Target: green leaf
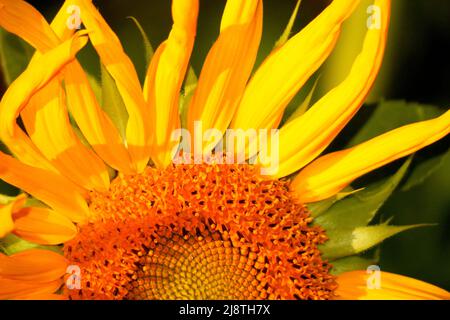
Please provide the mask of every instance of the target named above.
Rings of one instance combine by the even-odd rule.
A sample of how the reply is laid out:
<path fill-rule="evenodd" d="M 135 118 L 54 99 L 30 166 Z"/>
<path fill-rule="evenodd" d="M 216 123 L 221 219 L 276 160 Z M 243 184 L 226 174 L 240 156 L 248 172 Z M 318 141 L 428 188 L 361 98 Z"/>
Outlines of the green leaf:
<path fill-rule="evenodd" d="M 142 26 L 136 18 L 132 16 L 127 17 L 132 20 L 134 22 L 138 29 L 142 37 L 144 45 L 145 53 L 146 64 L 148 68 L 148 66 L 154 54 L 154 50 L 148 37 Z"/>
<path fill-rule="evenodd" d="M 440 169 L 445 162 L 450 156 L 450 148 L 444 154 L 440 155 L 421 161 L 414 165 L 413 169 L 401 188 L 402 191 L 406 191 L 410 190 L 414 187 L 421 184 L 439 169 Z"/>
<path fill-rule="evenodd" d="M 128 119 L 129 116 L 122 98 L 119 92 L 115 81 L 103 65 L 101 65 L 102 85 L 102 107 L 113 122 L 124 140 L 126 136 L 126 131 Z"/>
<path fill-rule="evenodd" d="M 338 275 L 342 273 L 351 271 L 360 270 L 366 270 L 369 266 L 377 263 L 376 259 L 364 258 L 360 256 L 350 256 L 344 258 L 338 259 L 334 261 L 333 260 L 331 273 L 334 275 Z"/>
<path fill-rule="evenodd" d="M 381 182 L 377 182 L 370 186 L 335 203 L 323 214 L 315 219 L 314 223 L 321 226 L 327 230 L 341 228 L 353 228 L 365 226 L 371 222 L 380 208 L 390 196 L 397 187 L 406 173 L 410 165 L 412 158 L 410 157 L 402 166 L 395 175 Z"/>
<path fill-rule="evenodd" d="M 423 224 L 419 225 L 401 226 L 390 226 L 382 223 L 381 225 L 369 226 L 354 228 L 348 228 L 327 230 L 327 235 L 329 239 L 326 243 L 320 246 L 319 249 L 322 253 L 324 258 L 330 260 L 334 260 L 341 258 L 358 254 L 367 250 L 377 245 L 383 241 L 401 232 L 419 227 L 430 226 Z"/>
<path fill-rule="evenodd" d="M 8 85 L 12 83 L 26 68 L 31 58 L 33 50 L 25 41 L 1 28 L 0 29 L 0 62 L 1 70 L 3 74 L 5 82 Z"/>
<path fill-rule="evenodd" d="M 187 118 L 188 108 L 191 100 L 194 94 L 198 84 L 198 78 L 194 70 L 191 65 L 188 71 L 185 82 L 184 87 L 184 92 L 180 95 L 179 114 L 180 112 L 181 123 L 183 128 L 187 128 Z"/>
<path fill-rule="evenodd" d="M 10 233 L 9 235 L 1 239 L 0 240 L 0 252 L 1 252 L 7 255 L 10 255 L 27 250 L 34 249 L 38 249 L 49 250 L 58 253 L 62 253 L 61 247 L 57 246 L 44 246 L 29 242 L 18 237 Z"/>
<path fill-rule="evenodd" d="M 288 23 L 283 33 L 279 39 L 277 41 L 274 47 L 275 50 L 279 48 L 285 44 L 288 40 L 290 36 L 296 19 L 298 14 L 301 3 L 301 0 L 298 0 Z"/>

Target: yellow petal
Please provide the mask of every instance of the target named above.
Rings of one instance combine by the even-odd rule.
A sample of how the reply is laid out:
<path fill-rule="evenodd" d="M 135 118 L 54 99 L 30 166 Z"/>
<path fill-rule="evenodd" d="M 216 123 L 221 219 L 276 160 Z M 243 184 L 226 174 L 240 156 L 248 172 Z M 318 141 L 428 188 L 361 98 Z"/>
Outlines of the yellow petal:
<path fill-rule="evenodd" d="M 20 127 L 16 124 L 14 124 L 14 136 L 4 136 L 1 138 L 3 143 L 8 146 L 8 148 L 12 154 L 13 154 L 24 163 L 32 166 L 57 173 L 58 171 L 32 142 L 26 133 L 22 131 Z"/>
<path fill-rule="evenodd" d="M 246 89 L 241 102 L 232 123 L 232 128 L 246 129 L 276 128 L 287 105 L 312 74 L 316 71 L 333 49 L 339 35 L 341 24 L 353 11 L 359 2 L 358 0 L 334 0 L 321 14 L 299 33 L 286 42 L 282 47 L 271 54 L 260 67 L 252 78 Z"/>
<path fill-rule="evenodd" d="M 91 151 L 84 146 L 75 135 L 70 123 L 65 105 L 65 95 L 60 81 L 57 77 L 52 79 L 50 77 L 54 76 L 63 65 L 73 59 L 77 49 L 64 48 L 72 43 L 72 39 L 43 55 L 38 56 L 32 61 L 27 69 L 10 87 L 1 102 L 1 106 L 5 106 L 0 112 L 0 116 L 9 111 L 8 115 L 17 114 L 17 110 L 22 111 L 22 117 L 24 124 L 31 139 L 45 157 L 50 160 L 51 164 L 62 173 L 85 188 L 105 190 L 109 187 L 109 178 L 107 170 L 102 161 Z M 16 118 L 9 118 L 1 120 L 11 120 L 12 124 L 6 123 L 1 129 L 4 141 L 20 159 L 22 154 L 27 152 L 17 152 L 17 146 L 11 146 L 18 140 L 16 131 L 22 131 L 16 125 Z M 11 136 L 7 128 L 12 125 L 15 127 Z M 47 74 L 42 72 L 43 67 L 48 69 Z M 49 83 L 43 86 L 49 79 Z"/>
<path fill-rule="evenodd" d="M 38 282 L 17 280 L 13 280 L 4 278 L 0 278 L 0 300 L 13 299 L 17 297 L 32 295 L 36 295 L 49 294 L 56 292 L 60 288 L 63 283 L 61 279 L 48 282 Z"/>
<path fill-rule="evenodd" d="M 20 0 L 0 0 L 0 26 L 12 33 L 19 35 L 20 37 L 40 50 L 44 48 L 52 48 L 58 43 L 58 39 L 51 29 L 43 16 L 29 4 L 27 2 Z"/>
<path fill-rule="evenodd" d="M 23 109 L 27 104 L 29 100 L 37 91 L 45 86 L 60 70 L 63 66 L 73 60 L 76 53 L 87 43 L 87 38 L 78 32 L 75 36 L 36 60 L 13 82 L 3 96 L 0 102 L 0 138 L 16 156 L 27 164 L 49 169 L 52 167 L 45 158 L 41 155 L 39 150 L 34 146 L 30 140 L 24 133 L 17 124 L 16 120 Z M 37 161 L 34 163 L 30 161 Z"/>
<path fill-rule="evenodd" d="M 373 3 L 381 8 L 381 24 L 380 29 L 371 29 L 367 32 L 362 51 L 356 59 L 349 75 L 345 80 L 316 103 L 303 115 L 294 119 L 280 129 L 280 153 L 279 157 L 280 165 L 276 178 L 286 176 L 300 169 L 320 155 L 361 107 L 375 80 L 381 65 L 385 49 L 390 15 L 390 0 L 378 0 Z"/>
<path fill-rule="evenodd" d="M 7 205 L 0 207 L 0 238 L 3 238 L 14 230 L 14 223 L 12 219 L 12 209 L 13 205 L 12 203 Z"/>
<path fill-rule="evenodd" d="M 7 0 L 0 1 L 0 26 L 13 33 L 21 37 L 37 48 L 41 50 L 52 48 L 58 44 L 58 39 L 39 12 L 24 1 L 19 0 L 15 1 Z M 45 169 L 56 171 L 52 165 L 47 161 L 36 147 L 29 140 L 24 133 L 17 129 L 14 138 L 10 141 L 9 146 L 10 150 L 25 163 Z"/>
<path fill-rule="evenodd" d="M 37 250 L 33 249 L 14 254 L 9 256 L 0 253 L 0 278 L 7 278 L 13 280 L 18 280 L 38 282 L 50 282 L 61 278 L 65 274 L 68 265 L 66 259 L 60 254 L 47 250 Z"/>
<path fill-rule="evenodd" d="M 337 281 L 339 286 L 336 292 L 337 299 L 348 300 L 443 300 L 450 300 L 450 293 L 433 285 L 411 278 L 386 272 L 381 272 L 378 274 L 369 274 L 365 271 L 353 271 L 339 275 Z M 373 277 L 380 277 L 376 279 Z"/>
<path fill-rule="evenodd" d="M 119 133 L 113 123 L 100 106 L 90 85 L 87 76 L 78 61 L 74 61 L 66 66 L 64 73 L 64 81 L 67 94 L 67 103 L 72 116 L 86 139 L 98 155 L 109 165 L 113 168 L 126 174 L 134 172 L 130 157 Z M 73 31 L 67 27 L 68 11 L 75 3 L 75 0 L 66 0 L 54 19 L 50 25 L 59 38 L 63 41 L 69 38 Z M 77 11 L 72 13 L 76 15 Z"/>
<path fill-rule="evenodd" d="M 66 217 L 50 209 L 42 208 L 28 207 L 15 212 L 13 216 L 15 229 L 14 233 L 18 236 L 28 241 L 44 245 L 55 245 L 60 244 L 72 239 L 77 233 L 77 229 L 73 223 Z"/>
<path fill-rule="evenodd" d="M 148 163 L 150 156 L 149 139 L 150 141 L 150 123 L 148 115 L 148 108 L 145 103 L 140 83 L 135 69 L 129 57 L 126 55 L 118 38 L 94 6 L 89 0 L 78 0 L 74 1 L 80 8 L 82 21 L 89 33 L 89 37 L 103 64 L 114 80 L 121 95 L 128 112 L 129 118 L 126 133 L 128 148 L 133 162 L 137 167 L 139 171 L 142 171 Z"/>
<path fill-rule="evenodd" d="M 13 231 L 15 227 L 13 219 L 13 215 L 18 209 L 24 205 L 26 197 L 22 195 L 16 198 L 8 204 L 4 205 L 0 205 L 0 239 L 4 237 Z"/>
<path fill-rule="evenodd" d="M 188 66 L 195 39 L 199 4 L 197 0 L 174 0 L 172 6 L 172 11 L 174 23 L 172 30 L 168 38 L 158 49 L 153 58 L 148 71 L 144 87 L 144 96 L 148 106 L 152 129 L 152 160 L 159 167 L 163 168 L 169 165 L 172 160 L 172 149 L 176 146 L 177 142 L 172 140 L 172 134 L 174 130 L 180 128 L 179 105 L 179 95 Z"/>
<path fill-rule="evenodd" d="M 228 0 L 222 19 L 221 30 L 219 37 L 211 49 L 207 57 L 200 76 L 198 86 L 188 109 L 188 129 L 194 133 L 194 121 L 202 121 L 203 130 L 216 129 L 224 133 L 231 121 L 241 98 L 254 65 L 261 38 L 262 28 L 262 1 L 258 0 L 241 1 L 237 0 Z"/>
<path fill-rule="evenodd" d="M 388 163 L 411 154 L 444 137 L 450 133 L 450 110 L 443 115 L 434 119 L 415 123 L 393 130 L 354 147 L 348 149 L 323 156 L 313 162 L 298 174 L 290 186 L 303 203 L 318 201 L 329 197 L 339 192 L 357 178 Z"/>
<path fill-rule="evenodd" d="M 107 190 L 109 186 L 109 176 L 105 165 L 91 150 L 84 146 L 75 134 L 69 120 L 66 105 L 66 97 L 60 79 L 55 78 L 37 93 L 32 96 L 27 105 L 21 112 L 23 122 L 30 138 L 39 149 L 61 173 L 76 183 L 89 190 L 95 189 L 102 190 Z"/>
<path fill-rule="evenodd" d="M 79 22 L 81 27 L 81 19 L 78 15 L 78 13 L 81 17 L 81 10 L 79 13 L 76 8 L 76 4 L 75 0 L 65 0 L 63 4 L 51 22 L 50 26 L 53 32 L 57 37 L 57 41 L 64 41 L 70 38 L 77 29 L 76 23 Z M 40 51 L 45 52 L 45 50 L 37 49 Z M 51 37 L 49 33 L 45 36 Z M 48 50 L 52 48 L 52 47 L 46 49 Z M 71 26 L 69 29 L 69 25 Z"/>
<path fill-rule="evenodd" d="M 17 187 L 32 195 L 36 198 L 42 201 L 61 214 L 76 222 L 84 222 L 89 212 L 82 190 L 66 178 L 53 172 L 38 168 L 34 168 L 0 152 L 0 178 L 8 183 Z"/>
<path fill-rule="evenodd" d="M 74 133 L 68 120 L 62 87 L 56 83 L 48 85 L 39 92 L 37 96 L 32 98 L 28 106 L 22 113 L 25 126 L 33 141 L 47 158 L 51 159 L 53 164 L 57 169 L 87 188 L 106 189 L 109 183 L 108 175 L 104 165 L 93 152 L 84 147 Z M 68 102 L 73 106 L 77 106 L 73 113 L 76 119 L 80 119 L 80 127 L 88 139 L 99 151 L 100 156 L 104 155 L 108 159 L 125 159 L 123 168 L 127 168 L 126 162 L 128 155 L 120 140 L 118 133 L 97 105 L 93 94 L 86 77 L 80 65 L 75 61 L 68 66 L 66 84 L 68 95 Z M 20 9 L 24 10 L 21 15 L 13 15 L 6 17 L 10 23 L 6 25 L 7 30 L 25 38 L 27 30 L 20 26 L 31 22 L 24 19 L 34 19 L 33 23 L 36 27 L 36 36 L 27 40 L 38 50 L 42 53 L 49 51 L 60 44 L 59 37 L 65 40 L 71 37 L 73 32 L 66 26 L 69 16 L 67 9 L 74 1 L 67 1 L 63 6 L 52 23 L 55 33 L 35 9 L 21 1 L 16 1 L 8 6 L 16 10 Z M 33 152 L 19 158 L 23 161 L 34 166 L 37 162 L 42 169 L 50 166 L 42 165 Z M 107 140 L 91 139 L 100 136 L 104 133 L 111 133 L 110 137 L 117 139 L 110 141 L 113 148 L 108 147 Z M 40 54 L 36 53 L 32 60 L 32 64 L 37 63 L 33 60 L 39 59 Z M 88 126 L 86 123 L 86 119 L 92 120 Z M 92 127 L 97 127 L 96 131 L 92 133 Z M 47 127 L 53 127 L 50 132 Z M 113 161 L 114 165 L 119 161 Z M 114 153 L 114 157 L 109 156 Z"/>
<path fill-rule="evenodd" d="M 67 102 L 71 113 L 75 121 L 86 139 L 98 155 L 109 165 L 113 168 L 125 174 L 132 173 L 134 169 L 131 163 L 130 155 L 123 143 L 120 135 L 113 123 L 100 106 L 90 85 L 87 76 L 77 61 L 66 66 L 64 73 L 65 88 L 67 93 Z"/>

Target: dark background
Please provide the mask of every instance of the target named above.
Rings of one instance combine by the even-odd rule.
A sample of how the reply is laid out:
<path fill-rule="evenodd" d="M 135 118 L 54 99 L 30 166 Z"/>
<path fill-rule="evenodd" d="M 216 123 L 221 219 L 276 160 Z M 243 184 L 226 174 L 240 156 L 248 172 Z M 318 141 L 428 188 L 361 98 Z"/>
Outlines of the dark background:
<path fill-rule="evenodd" d="M 383 67 L 369 101 L 374 101 L 382 97 L 386 99 L 400 99 L 439 106 L 446 111 L 450 104 L 450 61 L 450 1 L 434 0 L 393 0 L 392 19 L 388 47 Z M 388 240 L 382 245 L 380 266 L 382 270 L 403 274 L 430 282 L 450 290 L 450 160 L 448 156 L 443 166 L 421 185 L 407 192 L 397 192 L 382 209 L 382 215 L 395 216 L 394 224 L 437 223 L 437 226 L 410 231 Z M 155 47 L 167 37 L 171 25 L 170 10 L 170 1 L 154 0 L 109 0 L 95 2 L 103 15 L 121 39 L 127 52 L 131 56 L 142 80 L 145 72 L 145 64 L 142 41 L 136 28 L 126 16 L 133 16 L 139 20 Z M 345 25 L 341 41 L 333 55 L 320 71 L 321 76 L 315 100 L 339 81 L 348 70 L 354 57 L 360 49 L 365 28 L 358 28 L 367 18 L 364 8 L 372 2 L 364 0 L 358 11 Z M 203 60 L 218 34 L 219 23 L 225 0 L 200 0 L 201 8 L 196 45 L 192 61 L 194 69 L 199 73 Z M 264 0 L 264 34 L 258 64 L 268 54 L 284 28 L 297 0 Z M 294 31 L 298 31 L 328 4 L 328 0 L 304 0 Z M 50 19 L 63 1 L 29 1 Z M 98 74 L 99 70 L 92 50 L 87 49 L 80 57 L 91 73 Z M 448 139 L 440 144 L 448 149 Z M 0 86 L 0 93 L 5 88 Z"/>

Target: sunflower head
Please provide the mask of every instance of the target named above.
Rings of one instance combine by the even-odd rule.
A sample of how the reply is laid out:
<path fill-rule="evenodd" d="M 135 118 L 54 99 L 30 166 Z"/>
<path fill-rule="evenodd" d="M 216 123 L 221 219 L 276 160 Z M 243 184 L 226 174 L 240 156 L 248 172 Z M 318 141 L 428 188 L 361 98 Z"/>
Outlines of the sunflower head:
<path fill-rule="evenodd" d="M 149 168 L 141 174 L 121 177 L 114 180 L 109 191 L 102 193 L 94 192 L 91 196 L 91 209 L 95 216 L 91 223 L 81 228 L 77 236 L 64 245 L 65 256 L 73 265 L 79 265 L 82 271 L 82 290 L 68 292 L 71 297 L 81 297 L 172 299 L 192 298 L 201 299 L 288 299 L 301 298 L 306 299 L 331 298 L 336 285 L 334 277 L 329 274 L 330 266 L 322 260 L 318 245 L 327 240 L 322 228 L 310 226 L 311 218 L 307 210 L 290 194 L 287 183 L 276 180 L 264 180 L 253 166 L 245 165 L 218 165 L 204 164 L 172 166 L 164 170 Z"/>
<path fill-rule="evenodd" d="M 26 41 L 36 50 L 26 69 L 10 85 L 0 101 L 0 137 L 11 154 L 0 152 L 0 178 L 31 195 L 0 199 L 0 250 L 0 298 L 129 299 L 324 299 L 347 298 L 449 298 L 447 291 L 412 279 L 384 273 L 385 284 L 374 296 L 358 269 L 371 263 L 356 256 L 396 233 L 411 228 L 369 224 L 389 192 L 380 193 L 377 202 L 361 205 L 355 214 L 355 196 L 365 197 L 369 191 L 353 190 L 350 185 L 357 178 L 388 163 L 408 155 L 446 136 L 450 130 L 450 112 L 433 119 L 401 127 L 350 148 L 320 156 L 362 106 L 383 61 L 390 16 L 390 0 L 373 0 L 377 14 L 366 33 L 362 48 L 345 80 L 310 106 L 310 98 L 285 121 L 288 104 L 333 51 L 344 22 L 360 4 L 357 0 L 335 0 L 299 33 L 290 36 L 300 0 L 283 36 L 261 66 L 254 70 L 262 33 L 263 0 L 227 0 L 216 42 L 212 45 L 198 78 L 189 63 L 195 43 L 199 0 L 172 0 L 173 26 L 167 39 L 154 52 L 140 25 L 149 61 L 144 83 L 141 84 L 131 59 L 126 55 L 120 41 L 90 0 L 66 0 L 50 25 L 31 5 L 21 0 L 0 0 L 0 27 Z M 89 41 L 98 55 L 102 71 L 102 85 L 86 73 L 75 56 Z M 409 161 L 387 182 L 390 192 L 398 185 L 408 166 Z M 336 207 L 347 208 L 348 216 L 343 218 Z"/>

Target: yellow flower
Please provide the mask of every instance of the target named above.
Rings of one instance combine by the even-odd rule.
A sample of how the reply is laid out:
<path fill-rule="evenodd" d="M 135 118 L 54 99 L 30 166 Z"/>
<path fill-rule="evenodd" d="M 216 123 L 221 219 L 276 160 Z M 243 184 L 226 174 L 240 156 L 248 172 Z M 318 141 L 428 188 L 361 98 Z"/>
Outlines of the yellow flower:
<path fill-rule="evenodd" d="M 408 155 L 446 136 L 450 131 L 450 111 L 435 119 L 399 128 L 349 149 L 320 156 L 359 109 L 373 84 L 382 62 L 390 17 L 390 0 L 373 0 L 381 11 L 380 27 L 368 29 L 362 50 L 346 79 L 304 113 L 293 118 L 279 130 L 279 170 L 269 178 L 262 176 L 257 170 L 273 164 L 263 158 L 257 166 L 249 164 L 221 164 L 217 156 L 212 163 L 172 165 L 173 150 L 178 144 L 171 134 L 180 127 L 179 101 L 195 39 L 199 6 L 198 0 L 172 0 L 173 26 L 169 36 L 157 49 L 152 59 L 142 88 L 131 60 L 125 53 L 118 38 L 89 0 L 67 0 L 50 26 L 35 9 L 22 0 L 0 0 L 0 26 L 31 44 L 37 50 L 28 67 L 10 86 L 0 102 L 0 138 L 15 157 L 0 153 L 0 178 L 43 202 L 47 207 L 25 206 L 23 195 L 0 206 L 0 237 L 12 233 L 28 241 L 41 245 L 63 244 L 63 254 L 35 248 L 8 255 L 0 254 L 0 298 L 7 299 L 162 299 L 195 298 L 278 299 L 450 299 L 449 292 L 417 280 L 382 272 L 380 286 L 375 290 L 367 287 L 367 271 L 354 271 L 333 276 L 330 264 L 322 256 L 319 246 L 327 241 L 325 230 L 310 223 L 314 221 L 305 205 L 335 196 L 357 178 L 388 163 Z M 199 120 L 205 128 L 214 128 L 223 134 L 228 129 L 276 129 L 289 102 L 326 59 L 336 44 L 342 24 L 359 4 L 358 0 L 335 0 L 303 30 L 278 46 L 252 76 L 262 31 L 263 0 L 228 0 L 222 19 L 219 36 L 208 54 L 188 108 L 187 127 L 193 133 Z M 100 105 L 76 56 L 89 39 L 114 82 L 129 116 L 124 139 Z M 78 6 L 86 31 L 73 32 L 66 26 L 68 6 Z M 69 121 L 69 112 L 89 145 L 82 143 Z M 282 178 L 298 172 L 292 182 Z M 202 145 L 201 150 L 208 152 L 214 146 Z M 110 178 L 111 167 L 118 173 L 116 178 Z"/>

